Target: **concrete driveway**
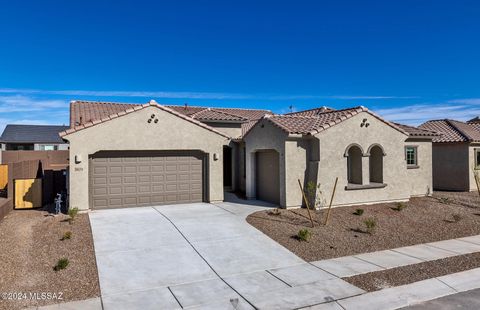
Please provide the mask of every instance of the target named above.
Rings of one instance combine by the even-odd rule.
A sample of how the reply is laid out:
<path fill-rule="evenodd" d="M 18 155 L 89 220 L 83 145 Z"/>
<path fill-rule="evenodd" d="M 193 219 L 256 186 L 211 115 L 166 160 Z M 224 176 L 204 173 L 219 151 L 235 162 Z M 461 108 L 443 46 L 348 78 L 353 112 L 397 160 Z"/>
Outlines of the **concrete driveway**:
<path fill-rule="evenodd" d="M 236 202 L 221 203 L 216 205 L 204 203 L 96 211 L 90 213 L 103 305 L 105 309 L 180 309 L 184 308 L 199 309 L 289 309 L 305 307 L 359 294 L 363 291 L 304 261 L 245 222 L 246 214 L 265 208 L 254 204 L 244 204 Z"/>

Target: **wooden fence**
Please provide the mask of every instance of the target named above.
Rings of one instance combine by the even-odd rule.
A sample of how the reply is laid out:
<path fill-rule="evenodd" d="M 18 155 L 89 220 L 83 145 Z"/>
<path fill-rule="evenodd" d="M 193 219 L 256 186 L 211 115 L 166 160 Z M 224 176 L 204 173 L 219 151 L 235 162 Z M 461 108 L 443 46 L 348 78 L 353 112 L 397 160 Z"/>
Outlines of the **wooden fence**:
<path fill-rule="evenodd" d="M 8 165 L 0 165 L 0 190 L 6 189 L 6 187 L 8 183 Z"/>
<path fill-rule="evenodd" d="M 15 205 L 14 203 L 15 209 L 29 209 L 42 207 L 42 179 L 15 179 L 14 184 L 15 192 L 14 197 Z"/>

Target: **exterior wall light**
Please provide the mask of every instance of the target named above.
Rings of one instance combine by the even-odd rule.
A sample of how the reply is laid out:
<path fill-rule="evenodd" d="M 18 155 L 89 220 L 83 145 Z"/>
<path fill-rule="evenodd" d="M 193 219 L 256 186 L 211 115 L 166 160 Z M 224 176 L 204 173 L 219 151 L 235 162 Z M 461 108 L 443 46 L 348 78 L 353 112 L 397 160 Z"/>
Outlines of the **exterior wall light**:
<path fill-rule="evenodd" d="M 82 162 L 82 156 L 80 155 L 75 155 L 75 159 L 74 159 L 76 164 L 78 164 Z"/>
<path fill-rule="evenodd" d="M 220 158 L 219 157 L 218 153 L 214 153 L 213 156 L 214 161 L 216 161 Z"/>

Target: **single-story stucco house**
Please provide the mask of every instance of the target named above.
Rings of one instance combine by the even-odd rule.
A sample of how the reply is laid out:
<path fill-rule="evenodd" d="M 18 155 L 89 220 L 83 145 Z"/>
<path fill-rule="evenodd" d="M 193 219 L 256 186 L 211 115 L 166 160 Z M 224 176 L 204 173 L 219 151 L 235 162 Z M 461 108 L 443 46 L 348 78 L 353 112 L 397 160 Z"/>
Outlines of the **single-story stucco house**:
<path fill-rule="evenodd" d="M 284 115 L 275 115 L 267 110 L 207 108 L 200 107 L 161 105 L 153 101 L 147 104 L 126 104 L 103 102 L 71 101 L 71 128 L 60 134 L 70 145 L 70 206 L 82 209 L 94 209 L 194 202 L 215 202 L 224 200 L 224 190 L 243 192 L 247 198 L 256 198 L 275 203 L 283 207 L 300 207 L 303 203 L 297 179 L 305 185 L 310 181 L 321 184 L 321 192 L 330 196 L 336 176 L 339 180 L 334 206 L 407 200 L 413 196 L 428 195 L 432 188 L 431 140 L 437 135 L 430 131 L 392 123 L 385 120 L 363 107 L 340 110 L 321 108 Z"/>
<path fill-rule="evenodd" d="M 445 119 L 428 121 L 418 127 L 435 131 L 441 134 L 433 139 L 433 185 L 434 189 L 443 190 L 468 191 L 477 190 L 474 174 L 474 172 L 480 170 L 480 123 L 478 117 L 467 122 Z"/>

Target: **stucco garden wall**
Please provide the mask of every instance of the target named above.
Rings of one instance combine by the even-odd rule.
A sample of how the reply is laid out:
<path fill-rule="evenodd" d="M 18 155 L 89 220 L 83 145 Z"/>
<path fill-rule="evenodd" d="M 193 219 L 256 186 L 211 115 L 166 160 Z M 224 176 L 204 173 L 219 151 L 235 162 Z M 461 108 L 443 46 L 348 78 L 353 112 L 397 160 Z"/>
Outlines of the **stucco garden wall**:
<path fill-rule="evenodd" d="M 418 167 L 412 168 L 407 168 L 408 183 L 410 186 L 410 192 L 411 196 L 420 196 L 431 195 L 433 191 L 432 163 L 432 144 L 431 140 L 419 140 L 409 139 L 405 142 L 405 146 L 417 146 L 417 153 Z"/>
<path fill-rule="evenodd" d="M 404 153 L 404 145 L 407 135 L 395 129 L 367 113 L 363 112 L 316 135 L 320 142 L 320 159 L 318 173 L 318 181 L 321 185 L 321 189 L 325 198 L 329 198 L 333 190 L 335 178 L 339 177 L 334 202 L 335 206 L 378 202 L 407 200 L 410 196 L 410 189 Z M 388 185 L 383 188 L 378 188 L 354 190 L 346 190 L 345 188 L 348 183 L 347 174 L 347 159 L 344 154 L 348 146 L 353 143 L 360 145 L 365 155 L 370 145 L 377 144 L 382 146 L 386 154 L 383 158 L 383 183 Z M 369 184 L 368 157 L 362 157 L 363 184 Z M 368 127 L 361 125 L 363 119 L 367 119 Z"/>
<path fill-rule="evenodd" d="M 208 189 L 208 196 L 210 201 L 223 201 L 223 170 L 222 157 L 223 145 L 228 145 L 229 139 L 153 106 L 140 110 L 65 136 L 70 143 L 70 207 L 77 207 L 82 210 L 89 209 L 89 156 L 99 151 L 106 150 L 199 150 L 209 154 Z M 158 123 L 147 123 L 153 113 L 158 120 Z M 80 163 L 75 163 L 75 156 L 82 159 Z M 214 160 L 214 153 L 218 154 L 218 160 Z"/>

